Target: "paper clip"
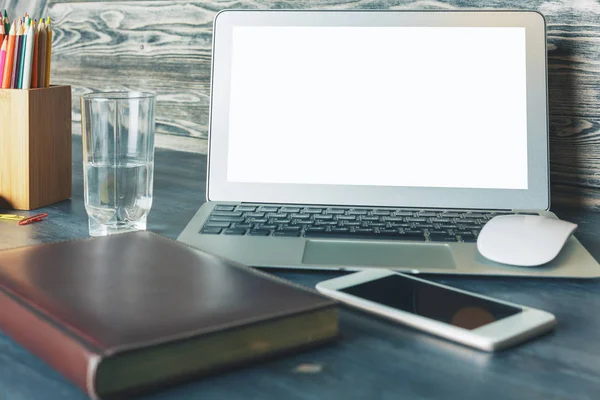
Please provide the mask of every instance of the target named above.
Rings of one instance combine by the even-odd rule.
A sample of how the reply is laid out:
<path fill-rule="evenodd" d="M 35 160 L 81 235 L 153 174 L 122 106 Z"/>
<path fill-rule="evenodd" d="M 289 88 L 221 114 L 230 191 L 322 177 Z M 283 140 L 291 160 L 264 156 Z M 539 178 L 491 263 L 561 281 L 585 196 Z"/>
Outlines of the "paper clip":
<path fill-rule="evenodd" d="M 49 215 L 46 213 L 40 213 L 23 219 L 18 222 L 19 225 L 25 225 L 30 224 L 34 222 L 39 221 L 47 217 Z"/>
<path fill-rule="evenodd" d="M 5 220 L 20 221 L 24 219 L 25 217 L 17 215 L 9 214 L 0 214 L 0 220 Z"/>

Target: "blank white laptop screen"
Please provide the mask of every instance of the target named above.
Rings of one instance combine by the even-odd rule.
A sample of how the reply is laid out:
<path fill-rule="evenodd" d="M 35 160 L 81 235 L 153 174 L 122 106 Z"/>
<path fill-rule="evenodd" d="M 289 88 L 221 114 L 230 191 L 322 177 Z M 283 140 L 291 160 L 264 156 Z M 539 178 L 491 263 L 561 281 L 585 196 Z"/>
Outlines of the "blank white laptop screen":
<path fill-rule="evenodd" d="M 525 27 L 276 27 L 233 27 L 227 180 L 231 182 L 309 184 L 502 189 L 528 189 L 527 153 L 526 56 Z"/>

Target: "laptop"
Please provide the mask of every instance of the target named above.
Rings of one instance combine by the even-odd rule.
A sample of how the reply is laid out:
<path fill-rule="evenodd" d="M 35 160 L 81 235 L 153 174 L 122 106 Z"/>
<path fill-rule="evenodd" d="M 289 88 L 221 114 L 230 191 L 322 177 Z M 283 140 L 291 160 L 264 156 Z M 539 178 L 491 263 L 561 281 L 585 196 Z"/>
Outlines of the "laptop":
<path fill-rule="evenodd" d="M 484 223 L 497 215 L 521 213 L 554 216 L 550 209 L 546 43 L 544 17 L 538 13 L 523 11 L 316 11 L 226 10 L 215 16 L 214 25 L 207 187 L 207 199 L 177 240 L 254 267 L 360 270 L 375 267 L 415 273 L 557 277 L 600 277 L 600 266 L 574 236 L 553 262 L 538 268 L 511 267 L 486 260 L 477 252 L 476 238 Z"/>

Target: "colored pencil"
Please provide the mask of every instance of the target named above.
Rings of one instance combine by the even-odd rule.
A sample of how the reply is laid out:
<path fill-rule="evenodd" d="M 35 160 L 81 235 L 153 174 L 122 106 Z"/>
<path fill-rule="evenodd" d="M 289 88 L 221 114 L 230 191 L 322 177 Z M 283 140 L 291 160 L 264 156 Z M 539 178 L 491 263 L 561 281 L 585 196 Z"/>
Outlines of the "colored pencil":
<path fill-rule="evenodd" d="M 5 62 L 3 79 L 2 84 L 2 88 L 8 88 L 10 87 L 12 67 L 13 66 L 14 54 L 16 26 L 14 22 L 9 31 L 8 42 L 6 53 L 6 58 Z"/>
<path fill-rule="evenodd" d="M 32 60 L 31 77 L 31 83 L 30 88 L 37 88 L 38 76 L 38 26 L 36 21 L 34 19 L 33 26 L 33 30 L 35 34 L 34 39 L 34 47 Z"/>
<path fill-rule="evenodd" d="M 26 44 L 25 48 L 26 48 L 24 59 L 24 63 L 23 78 L 21 88 L 24 89 L 29 89 L 30 87 L 31 80 L 32 62 L 34 46 L 34 41 L 35 35 L 33 25 L 31 20 L 26 34 Z"/>
<path fill-rule="evenodd" d="M 23 39 L 22 30 L 22 23 L 19 19 L 19 24 L 17 27 L 14 52 L 13 69 L 12 67 L 11 81 L 10 88 L 17 88 L 18 82 L 18 73 L 20 65 L 21 52 L 22 46 L 22 37 Z"/>
<path fill-rule="evenodd" d="M 38 28 L 38 77 L 37 88 L 45 88 L 45 77 L 46 59 L 45 55 L 47 54 L 46 46 L 47 38 L 47 32 L 45 24 L 42 18 Z"/>
<path fill-rule="evenodd" d="M 2 78 L 3 76 L 4 68 L 6 57 L 6 52 L 8 41 L 8 36 L 6 36 L 2 42 L 2 45 L 0 49 L 0 88 L 1 86 Z"/>
<path fill-rule="evenodd" d="M 9 21 L 6 9 L 4 9 L 3 14 L 3 21 L 5 25 L 5 31 L 8 32 L 10 31 L 10 26 L 11 26 Z"/>
<path fill-rule="evenodd" d="M 45 76 L 45 87 L 49 87 L 50 85 L 51 60 L 52 46 L 52 40 L 53 34 L 51 24 L 51 20 L 48 16 L 46 20 L 47 22 L 47 41 L 46 45 L 47 49 L 46 61 Z"/>
<path fill-rule="evenodd" d="M 24 63 L 25 62 L 26 48 L 27 32 L 29 25 L 29 20 L 27 17 L 23 26 L 22 47 L 20 58 L 20 61 L 18 75 L 17 84 L 16 88 L 22 89 L 23 85 Z"/>
<path fill-rule="evenodd" d="M 9 22 L 6 9 L 0 16 L 0 44 L 3 48 L 1 53 L 2 61 L 0 68 L 0 88 L 6 88 L 25 89 L 50 87 L 51 66 L 52 62 L 53 32 L 51 17 L 40 18 L 39 23 L 31 18 L 26 12 L 24 16 L 16 19 L 11 23 Z"/>

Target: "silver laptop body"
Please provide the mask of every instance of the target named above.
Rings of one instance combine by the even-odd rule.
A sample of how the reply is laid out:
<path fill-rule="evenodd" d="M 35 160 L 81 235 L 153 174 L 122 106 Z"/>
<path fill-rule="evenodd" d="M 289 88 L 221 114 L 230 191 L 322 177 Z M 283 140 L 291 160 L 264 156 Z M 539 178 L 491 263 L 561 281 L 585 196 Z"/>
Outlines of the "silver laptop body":
<path fill-rule="evenodd" d="M 415 273 L 557 277 L 599 277 L 600 266 L 574 236 L 556 259 L 543 267 L 521 268 L 494 263 L 483 258 L 476 249 L 477 232 L 492 216 L 510 213 L 537 213 L 551 216 L 550 207 L 545 21 L 539 13 L 519 11 L 253 11 L 229 10 L 217 14 L 214 24 L 207 199 L 177 239 L 193 246 L 256 267 L 359 270 L 373 266 Z"/>

